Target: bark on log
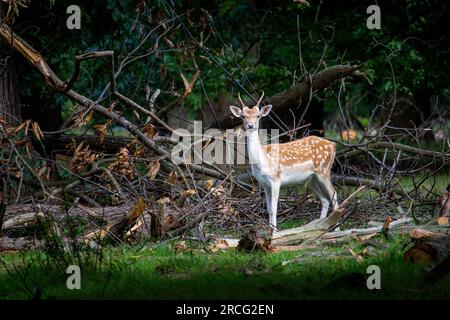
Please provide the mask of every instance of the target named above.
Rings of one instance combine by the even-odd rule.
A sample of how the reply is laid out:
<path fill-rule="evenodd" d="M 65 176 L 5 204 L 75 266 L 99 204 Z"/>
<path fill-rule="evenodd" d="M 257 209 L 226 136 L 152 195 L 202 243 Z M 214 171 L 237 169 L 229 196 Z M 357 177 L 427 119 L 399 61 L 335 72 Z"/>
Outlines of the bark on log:
<path fill-rule="evenodd" d="M 272 239 L 271 244 L 274 251 L 281 250 L 281 251 L 294 250 L 297 246 L 297 250 L 302 247 L 295 245 L 299 243 L 317 239 L 323 242 L 347 241 L 357 236 L 371 235 L 382 232 L 384 226 L 358 229 L 350 229 L 342 231 L 330 232 L 324 231 L 323 226 L 328 224 L 325 222 L 317 220 L 324 220 L 322 219 L 317 219 L 310 224 L 319 226 L 319 230 L 307 225 L 302 227 L 289 229 L 275 233 Z M 395 221 L 390 224 L 390 230 L 392 231 L 413 221 L 413 218 L 402 218 Z M 239 240 L 237 239 L 223 238 L 219 238 L 218 241 L 225 241 L 230 249 L 238 246 Z"/>
<path fill-rule="evenodd" d="M 86 216 L 86 212 L 83 206 L 75 207 L 70 208 L 67 212 L 63 211 L 59 205 L 42 205 L 38 207 L 32 204 L 26 204 L 24 205 L 15 205 L 7 206 L 5 216 L 8 220 L 18 215 L 30 214 L 34 214 L 41 212 L 45 215 L 58 219 L 62 218 L 68 214 L 78 216 Z M 100 217 L 112 222 L 117 221 L 118 217 L 126 213 L 131 209 L 131 205 L 124 205 L 120 206 L 107 206 L 100 208 L 89 208 L 89 211 L 94 214 L 95 217 Z M 92 213 L 87 215 L 92 216 Z"/>
<path fill-rule="evenodd" d="M 111 238 L 122 239 L 127 231 L 132 227 L 143 214 L 147 206 L 143 198 L 139 198 L 137 202 L 132 209 L 125 213 L 120 219 L 120 220 L 113 224 L 109 231 Z"/>
<path fill-rule="evenodd" d="M 416 241 L 424 241 L 436 239 L 444 236 L 447 235 L 443 233 L 431 232 L 433 231 L 426 230 L 419 228 L 414 228 L 409 234 L 409 236 Z"/>
<path fill-rule="evenodd" d="M 368 235 L 376 233 L 380 233 L 383 232 L 383 226 L 377 226 L 377 227 L 358 229 L 350 229 L 342 231 L 332 232 L 327 233 L 322 235 L 320 239 L 325 242 L 330 241 L 342 240 L 345 238 L 351 238 L 357 236 L 361 236 Z M 414 221 L 414 218 L 405 217 L 392 222 L 389 225 L 389 230 L 391 231 L 396 229 L 399 227 Z"/>
<path fill-rule="evenodd" d="M 33 248 L 39 247 L 39 243 L 36 242 L 23 237 L 19 238 L 0 237 L 0 252 L 5 251 L 25 251 L 30 249 Z"/>
<path fill-rule="evenodd" d="M 328 68 L 316 74 L 316 75 L 312 80 L 312 89 L 309 82 L 305 81 L 295 85 L 282 92 L 279 93 L 263 101 L 263 104 L 271 104 L 273 107 L 273 111 L 277 112 L 283 109 L 296 107 L 302 102 L 308 102 L 310 93 L 326 88 L 331 85 L 333 81 L 349 76 L 355 76 L 357 70 L 361 67 L 358 65 L 337 65 Z M 230 114 L 220 119 L 217 124 L 216 120 L 210 124 L 210 127 L 218 127 L 222 129 L 231 128 L 241 124 L 238 120 Z"/>
<path fill-rule="evenodd" d="M 33 223 L 38 222 L 39 217 L 40 218 L 45 218 L 45 216 L 42 212 L 38 211 L 39 212 L 33 212 L 17 215 L 14 217 L 5 221 L 3 225 L 3 231 L 7 231 L 15 227 L 16 227 L 29 223 Z"/>
<path fill-rule="evenodd" d="M 164 217 L 166 216 L 166 212 L 167 208 L 166 205 L 170 200 L 167 198 L 158 199 L 155 210 L 152 211 L 151 216 L 150 234 L 153 239 L 159 240 L 163 237 L 165 230 Z"/>
<path fill-rule="evenodd" d="M 450 235 L 443 235 L 445 236 L 424 240 L 428 238 L 420 238 L 417 240 L 415 245 L 405 252 L 404 256 L 404 260 L 408 262 L 430 264 L 445 260 L 449 257 L 450 253 Z"/>

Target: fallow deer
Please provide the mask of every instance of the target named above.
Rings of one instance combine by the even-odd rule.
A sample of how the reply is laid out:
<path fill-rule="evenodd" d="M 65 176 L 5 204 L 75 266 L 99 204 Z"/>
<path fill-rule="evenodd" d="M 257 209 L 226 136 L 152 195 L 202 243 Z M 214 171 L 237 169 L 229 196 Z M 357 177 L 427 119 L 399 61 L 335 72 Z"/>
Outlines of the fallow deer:
<path fill-rule="evenodd" d="M 268 115 L 272 109 L 272 105 L 265 105 L 260 110 L 259 105 L 264 95 L 264 91 L 257 104 L 251 108 L 245 105 L 238 92 L 238 97 L 243 109 L 233 106 L 229 107 L 234 116 L 242 118 L 247 138 L 247 147 L 252 174 L 262 186 L 266 195 L 266 202 L 272 228 L 276 231 L 277 221 L 277 206 L 279 197 L 280 187 L 300 184 L 309 182 L 313 190 L 319 198 L 322 206 L 320 217 L 325 219 L 331 202 L 334 211 L 338 206 L 337 196 L 330 179 L 330 175 L 335 156 L 335 143 L 316 136 L 310 136 L 286 143 L 262 145 L 258 131 L 260 119 Z"/>

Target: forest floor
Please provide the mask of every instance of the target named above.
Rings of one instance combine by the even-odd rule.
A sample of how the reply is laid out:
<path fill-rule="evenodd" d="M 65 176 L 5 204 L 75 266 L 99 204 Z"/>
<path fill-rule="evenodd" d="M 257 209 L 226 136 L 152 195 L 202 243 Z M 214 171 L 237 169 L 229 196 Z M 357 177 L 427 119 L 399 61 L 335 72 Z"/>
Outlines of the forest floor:
<path fill-rule="evenodd" d="M 127 247 L 104 248 L 102 252 L 103 260 L 95 270 L 91 262 L 81 267 L 81 290 L 68 290 L 66 284 L 68 276 L 63 268 L 57 268 L 53 258 L 37 252 L 2 254 L 0 268 L 0 299 L 29 299 L 39 291 L 40 299 L 446 299 L 450 298 L 450 275 L 432 285 L 423 280 L 427 266 L 403 262 L 403 253 L 408 249 L 409 239 L 407 235 L 394 235 L 388 240 L 381 234 L 362 243 L 355 241 L 337 245 L 314 244 L 301 250 L 269 253 L 258 252 L 246 253 L 231 249 L 215 252 L 207 251 L 195 242 L 186 241 L 186 246 L 177 247 L 176 242 L 167 243 L 151 249 L 147 245 Z M 368 290 L 366 281 L 370 275 L 367 271 L 369 265 L 379 265 L 381 273 L 381 289 Z"/>

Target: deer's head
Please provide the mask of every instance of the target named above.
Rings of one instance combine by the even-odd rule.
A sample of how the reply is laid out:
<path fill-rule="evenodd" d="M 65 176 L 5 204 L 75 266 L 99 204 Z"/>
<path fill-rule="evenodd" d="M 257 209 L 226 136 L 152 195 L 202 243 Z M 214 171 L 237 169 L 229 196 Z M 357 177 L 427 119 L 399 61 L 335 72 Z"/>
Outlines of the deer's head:
<path fill-rule="evenodd" d="M 244 104 L 238 92 L 238 96 L 239 100 L 242 105 L 242 109 L 238 107 L 234 106 L 229 107 L 234 116 L 243 119 L 244 126 L 246 130 L 257 130 L 259 127 L 259 122 L 261 118 L 266 116 L 271 112 L 272 105 L 265 105 L 260 110 L 259 106 L 264 96 L 264 91 L 256 105 L 250 108 Z"/>

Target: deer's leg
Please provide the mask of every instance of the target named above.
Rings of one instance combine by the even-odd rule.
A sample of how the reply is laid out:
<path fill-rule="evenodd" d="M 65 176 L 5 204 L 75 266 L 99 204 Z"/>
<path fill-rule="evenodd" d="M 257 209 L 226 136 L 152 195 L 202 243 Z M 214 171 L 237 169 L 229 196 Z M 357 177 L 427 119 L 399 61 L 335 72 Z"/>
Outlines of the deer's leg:
<path fill-rule="evenodd" d="M 330 203 L 330 199 L 327 192 L 323 182 L 320 178 L 319 175 L 315 175 L 313 179 L 312 180 L 312 186 L 322 205 L 320 217 L 321 219 L 326 217 L 329 207 Z"/>
<path fill-rule="evenodd" d="M 263 185 L 265 195 L 266 199 L 266 203 L 267 209 L 269 216 L 269 223 L 271 220 L 270 216 L 271 218 L 272 206 L 272 190 L 270 186 L 268 185 Z"/>
<path fill-rule="evenodd" d="M 277 182 L 272 184 L 271 189 L 271 205 L 270 218 L 270 222 L 274 230 L 276 230 L 277 224 L 277 208 L 279 197 L 280 187 L 280 183 Z"/>
<path fill-rule="evenodd" d="M 320 182 L 325 194 L 331 203 L 334 211 L 335 210 L 337 209 L 339 205 L 338 203 L 337 194 L 333 186 L 329 177 L 325 177 L 321 175 L 318 175 L 318 179 Z"/>

